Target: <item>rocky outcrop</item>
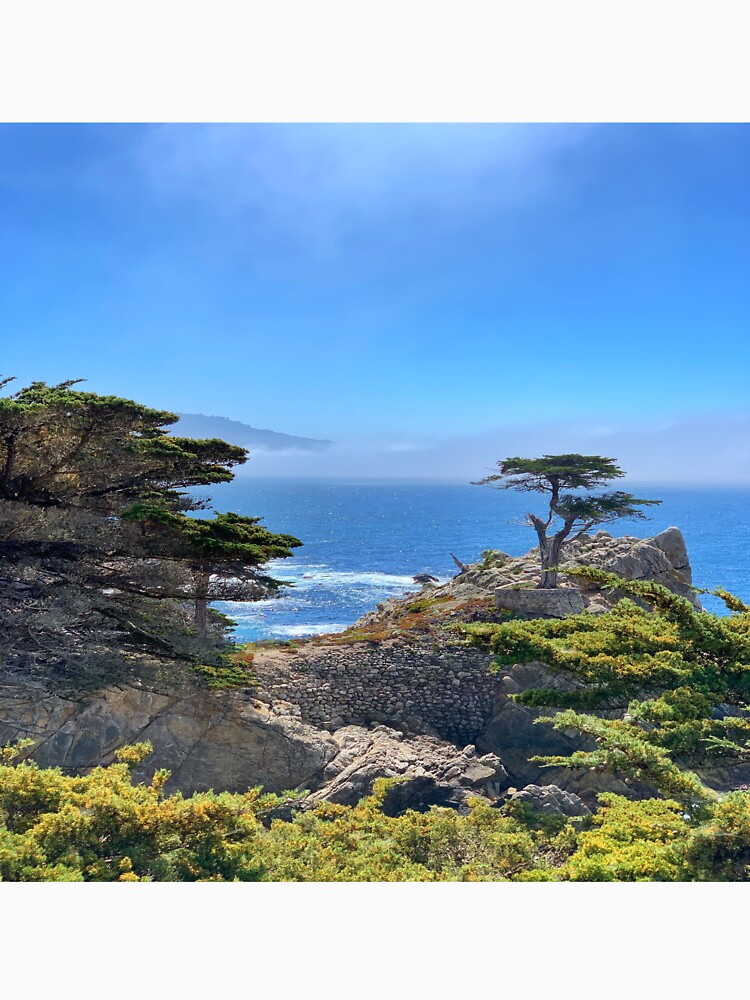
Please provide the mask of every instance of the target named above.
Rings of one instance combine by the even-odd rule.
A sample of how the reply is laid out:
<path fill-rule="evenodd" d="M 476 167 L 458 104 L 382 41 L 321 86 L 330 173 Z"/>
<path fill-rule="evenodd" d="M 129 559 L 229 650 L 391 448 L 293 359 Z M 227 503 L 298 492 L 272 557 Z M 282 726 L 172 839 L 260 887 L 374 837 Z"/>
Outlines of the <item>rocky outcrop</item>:
<path fill-rule="evenodd" d="M 606 607 L 621 596 L 604 594 L 593 586 L 582 586 L 580 580 L 565 577 L 564 570 L 570 567 L 584 565 L 614 573 L 628 579 L 654 581 L 687 598 L 699 609 L 700 603 L 692 588 L 692 573 L 684 537 L 679 528 L 672 526 L 652 538 L 640 539 L 630 536 L 613 537 L 603 530 L 592 536 L 585 536 L 564 546 L 560 563 L 562 573 L 558 580 L 560 590 L 582 588 L 585 606 Z M 539 550 L 535 548 L 521 557 L 513 558 L 502 552 L 490 553 L 484 563 L 471 565 L 441 589 L 460 598 L 487 592 L 534 589 L 539 581 Z M 440 592 L 433 588 L 433 595 Z"/>
<path fill-rule="evenodd" d="M 604 592 L 594 585 L 583 584 L 579 579 L 565 576 L 564 569 L 576 566 L 589 566 L 619 575 L 628 579 L 651 580 L 690 600 L 700 610 L 700 602 L 692 587 L 692 572 L 683 535 L 679 528 L 672 526 L 652 538 L 640 539 L 630 536 L 613 537 L 605 531 L 570 542 L 563 547 L 560 563 L 561 572 L 558 578 L 558 589 L 580 591 L 582 596 L 539 598 L 532 596 L 538 585 L 540 576 L 539 551 L 536 547 L 518 558 L 497 550 L 487 552 L 482 562 L 463 567 L 456 576 L 441 586 L 425 585 L 421 593 L 387 601 L 357 622 L 357 627 L 376 627 L 398 620 L 407 605 L 421 598 L 440 603 L 443 614 L 459 611 L 468 604 L 488 599 L 497 600 L 499 607 L 530 614 L 540 610 L 530 602 L 548 600 L 555 616 L 575 612 L 581 600 L 585 609 L 593 612 L 604 611 L 623 596 L 616 592 Z M 528 610 L 517 606 L 529 602 Z"/>
<path fill-rule="evenodd" d="M 388 797 L 387 809 L 421 808 L 433 803 L 460 807 L 472 794 L 495 798 L 507 784 L 507 775 L 497 755 L 479 753 L 471 745 L 461 749 L 432 735 L 407 738 L 403 732 L 380 725 L 371 730 L 355 726 L 342 727 L 334 735 L 271 709 L 268 704 L 245 695 L 212 693 L 189 684 L 156 687 L 135 684 L 108 687 L 81 701 L 54 695 L 40 684 L 21 677 L 6 677 L 0 689 L 0 744 L 29 736 L 36 741 L 32 756 L 42 766 L 57 766 L 74 774 L 114 760 L 116 751 L 126 744 L 149 740 L 155 751 L 136 771 L 137 777 L 147 781 L 159 767 L 172 771 L 166 790 L 190 793 L 211 788 L 239 791 L 261 784 L 269 791 L 314 790 L 307 802 L 329 801 L 351 805 L 370 792 L 378 777 L 400 777 L 402 782 Z"/>
<path fill-rule="evenodd" d="M 154 752 L 135 773 L 145 781 L 160 767 L 172 772 L 167 788 L 188 793 L 209 789 L 239 791 L 258 785 L 277 792 L 298 788 L 313 791 L 318 799 L 349 803 L 369 792 L 377 776 L 404 776 L 411 783 L 394 798 L 461 804 L 469 794 L 492 796 L 509 785 L 553 782 L 590 800 L 598 791 L 628 792 L 626 785 L 608 775 L 584 770 L 546 769 L 528 759 L 535 754 L 566 754 L 583 745 L 580 737 L 561 733 L 534 722 L 543 712 L 521 706 L 507 696 L 530 687 L 570 688 L 575 683 L 564 675 L 550 673 L 542 664 L 525 664 L 486 679 L 493 692 L 485 719 L 474 729 L 476 748 L 448 740 L 421 719 L 414 719 L 411 726 L 347 725 L 330 732 L 300 719 L 298 706 L 242 692 L 212 692 L 191 682 L 135 681 L 110 686 L 78 698 L 60 695 L 20 674 L 7 675 L 0 685 L 0 744 L 29 736 L 37 743 L 31 754 L 41 766 L 58 766 L 74 774 L 113 761 L 119 747 L 148 739 L 154 747 Z M 475 650 L 458 650 L 451 668 L 460 674 L 464 655 L 476 667 L 479 654 L 486 674 L 489 658 Z"/>
<path fill-rule="evenodd" d="M 627 537 L 613 538 L 603 531 L 592 538 L 582 538 L 566 556 L 563 567 L 573 564 L 589 565 L 613 573 L 630 580 L 649 580 L 664 586 L 681 596 L 688 598 L 696 608 L 701 609 L 700 601 L 692 588 L 692 573 L 684 537 L 678 527 L 670 527 L 650 539 L 640 540 Z M 600 594 L 595 597 L 597 588 L 588 588 L 588 603 L 608 604 L 620 597 L 617 592 L 605 598 Z"/>
<path fill-rule="evenodd" d="M 588 805 L 594 808 L 598 794 L 606 792 L 638 797 L 654 795 L 653 789 L 644 783 L 618 777 L 610 772 L 586 768 L 568 768 L 544 766 L 531 758 L 538 756 L 567 756 L 577 750 L 593 750 L 596 743 L 573 731 L 559 731 L 537 720 L 554 712 L 550 708 L 537 709 L 521 704 L 510 697 L 531 689 L 542 688 L 563 691 L 574 690 L 583 686 L 568 674 L 554 672 L 541 663 L 527 663 L 507 668 L 497 675 L 500 689 L 493 706 L 492 718 L 484 731 L 475 741 L 479 752 L 498 754 L 507 770 L 509 784 L 516 787 L 553 784 L 565 791 L 579 796 Z M 693 769 L 708 787 L 718 792 L 725 792 L 750 785 L 750 761 L 718 763 L 714 761 L 693 765 Z M 717 707 L 718 717 L 733 715 L 747 718 L 749 714 L 729 705 Z M 599 715 L 613 717 L 621 712 L 598 711 Z"/>
<path fill-rule="evenodd" d="M 540 662 L 511 666 L 498 675 L 499 691 L 494 704 L 492 717 L 487 727 L 477 738 L 476 745 L 481 751 L 499 754 L 507 771 L 509 783 L 517 788 L 532 784 L 546 785 L 553 782 L 564 790 L 581 796 L 586 802 L 593 803 L 600 792 L 633 793 L 634 786 L 608 773 L 581 768 L 547 767 L 532 759 L 537 756 L 567 756 L 579 749 L 593 749 L 594 744 L 575 732 L 557 731 L 547 724 L 537 722 L 539 718 L 551 714 L 550 709 L 534 709 L 518 703 L 510 697 L 530 689 L 541 688 L 564 691 L 579 689 L 582 685 L 567 674 L 553 672 Z"/>
<path fill-rule="evenodd" d="M 491 753 L 479 754 L 472 744 L 461 749 L 429 735 L 407 737 L 401 732 L 382 725 L 370 730 L 350 725 L 339 730 L 332 736 L 340 751 L 324 768 L 322 788 L 311 795 L 310 801 L 329 801 L 352 806 L 364 796 L 371 793 L 375 780 L 381 777 L 399 777 L 401 781 L 389 791 L 384 808 L 394 814 L 408 808 L 423 808 L 431 804 L 461 806 L 472 796 L 496 798 L 507 784 L 507 774 L 500 758 Z"/>
<path fill-rule="evenodd" d="M 478 737 L 477 744 L 482 750 L 501 754 L 511 783 L 518 787 L 553 779 L 548 777 L 549 769 L 545 769 L 529 758 L 537 755 L 550 756 L 567 755 L 582 746 L 578 734 L 567 735 L 546 725 L 538 725 L 536 719 L 550 712 L 531 709 L 513 700 L 512 696 L 533 688 L 544 688 L 567 691 L 580 686 L 566 675 L 553 673 L 540 662 L 513 666 L 498 676 L 499 692 L 494 704 L 492 717 L 487 727 Z"/>

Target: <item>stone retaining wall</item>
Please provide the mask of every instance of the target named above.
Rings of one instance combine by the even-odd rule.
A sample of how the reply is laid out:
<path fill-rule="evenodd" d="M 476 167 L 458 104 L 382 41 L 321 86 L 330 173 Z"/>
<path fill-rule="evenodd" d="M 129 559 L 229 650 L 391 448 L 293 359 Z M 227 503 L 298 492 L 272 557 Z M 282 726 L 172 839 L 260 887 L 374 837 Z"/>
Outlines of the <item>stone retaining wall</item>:
<path fill-rule="evenodd" d="M 472 742 L 485 728 L 491 716 L 493 701 L 500 691 L 499 680 L 489 674 L 489 656 L 480 650 L 465 648 L 436 648 L 434 642 L 405 646 L 401 640 L 378 643 L 359 643 L 343 646 L 305 647 L 298 652 L 258 651 L 254 664 L 260 684 L 259 697 L 267 697 L 278 713 L 296 715 L 305 721 L 329 730 L 345 725 L 405 724 L 417 732 L 425 723 L 445 739 Z"/>
<path fill-rule="evenodd" d="M 573 588 L 541 589 L 500 588 L 495 591 L 494 603 L 497 608 L 532 617 L 550 617 L 559 618 L 580 613 L 584 610 L 585 604 L 580 590 Z"/>

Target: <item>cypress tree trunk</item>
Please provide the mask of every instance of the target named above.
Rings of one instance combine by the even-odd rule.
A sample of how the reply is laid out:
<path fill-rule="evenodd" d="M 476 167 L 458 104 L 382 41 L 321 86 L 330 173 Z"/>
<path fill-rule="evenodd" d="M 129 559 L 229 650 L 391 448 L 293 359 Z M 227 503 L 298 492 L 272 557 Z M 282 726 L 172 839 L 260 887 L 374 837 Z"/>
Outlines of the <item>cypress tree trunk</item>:
<path fill-rule="evenodd" d="M 556 589 L 557 583 L 557 571 L 549 568 L 557 566 L 562 545 L 563 539 L 554 536 L 552 539 L 545 538 L 543 545 L 540 539 L 540 551 L 542 571 L 540 584 L 538 589 Z"/>
<path fill-rule="evenodd" d="M 207 627 L 207 612 L 208 594 L 210 579 L 210 574 L 204 567 L 193 571 L 194 585 L 194 620 L 198 630 L 201 635 L 205 635 Z"/>
<path fill-rule="evenodd" d="M 527 514 L 528 520 L 537 533 L 539 548 L 542 573 L 538 589 L 555 589 L 557 574 L 549 570 L 550 566 L 556 565 L 556 556 L 559 552 L 559 544 L 555 547 L 556 537 L 550 538 L 547 533 L 548 524 L 532 514 Z"/>
<path fill-rule="evenodd" d="M 548 523 L 529 513 L 528 518 L 530 523 L 535 529 L 538 538 L 541 567 L 541 578 L 537 589 L 556 589 L 558 573 L 549 567 L 554 567 L 558 564 L 563 543 L 570 532 L 573 523 L 567 520 L 562 529 L 551 537 L 547 533 Z"/>

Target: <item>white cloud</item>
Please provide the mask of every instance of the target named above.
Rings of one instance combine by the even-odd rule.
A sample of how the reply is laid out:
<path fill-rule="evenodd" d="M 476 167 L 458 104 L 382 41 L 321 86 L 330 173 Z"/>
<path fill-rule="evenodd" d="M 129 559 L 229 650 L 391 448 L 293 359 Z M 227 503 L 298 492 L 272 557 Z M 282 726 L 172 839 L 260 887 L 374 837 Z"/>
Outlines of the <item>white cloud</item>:
<path fill-rule="evenodd" d="M 586 136 L 588 126 L 503 124 L 487 125 L 313 125 L 171 124 L 147 129 L 138 153 L 139 166 L 160 196 L 187 199 L 213 213 L 241 219 L 243 225 L 270 225 L 279 233 L 294 233 L 324 244 L 335 243 L 364 223 L 370 225 L 392 215 L 435 213 L 450 225 L 461 224 L 467 213 L 490 206 L 517 206 L 539 196 L 554 186 L 558 175 L 560 153 Z"/>

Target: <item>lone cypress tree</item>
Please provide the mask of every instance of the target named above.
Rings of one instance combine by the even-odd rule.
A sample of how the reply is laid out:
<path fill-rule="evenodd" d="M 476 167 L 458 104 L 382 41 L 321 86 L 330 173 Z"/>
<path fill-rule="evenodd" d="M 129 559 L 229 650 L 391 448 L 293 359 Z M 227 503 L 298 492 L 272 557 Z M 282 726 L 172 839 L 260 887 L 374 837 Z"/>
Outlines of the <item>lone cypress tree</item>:
<path fill-rule="evenodd" d="M 594 526 L 613 522 L 621 518 L 646 518 L 641 507 L 659 504 L 659 500 L 640 499 L 627 492 L 611 491 L 593 495 L 586 494 L 613 480 L 621 478 L 625 475 L 612 458 L 574 454 L 545 455 L 540 458 L 511 457 L 497 463 L 499 471 L 474 483 L 497 488 L 549 494 L 547 517 L 527 512 L 526 523 L 535 529 L 539 545 L 541 568 L 540 589 L 554 589 L 557 584 L 557 566 L 565 540 L 574 540 L 587 532 Z M 582 493 L 564 491 L 587 491 Z M 570 537 L 576 527 L 577 533 Z"/>

